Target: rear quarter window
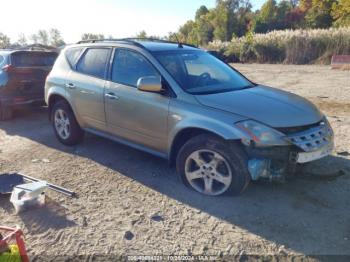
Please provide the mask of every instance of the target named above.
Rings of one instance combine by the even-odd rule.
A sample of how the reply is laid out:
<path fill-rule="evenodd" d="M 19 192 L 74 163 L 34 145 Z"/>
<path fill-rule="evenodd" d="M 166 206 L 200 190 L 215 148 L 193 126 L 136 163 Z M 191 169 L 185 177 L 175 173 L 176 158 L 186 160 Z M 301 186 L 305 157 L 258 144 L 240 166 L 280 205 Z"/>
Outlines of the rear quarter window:
<path fill-rule="evenodd" d="M 78 60 L 81 54 L 84 49 L 85 48 L 77 47 L 75 48 L 71 48 L 67 50 L 66 49 L 65 55 L 67 59 L 70 66 L 74 68 L 75 67 Z"/>
<path fill-rule="evenodd" d="M 104 79 L 106 76 L 107 63 L 109 60 L 110 52 L 111 50 L 107 48 L 90 48 L 85 52 L 83 56 L 79 61 L 77 65 L 77 71 L 83 74 L 84 74 Z"/>
<path fill-rule="evenodd" d="M 5 57 L 2 55 L 0 55 L 0 66 L 2 66 L 5 62 Z"/>
<path fill-rule="evenodd" d="M 34 53 L 27 52 L 23 52 L 25 53 L 18 52 L 20 53 L 16 53 L 12 54 L 11 60 L 12 64 L 16 67 L 21 67 L 42 66 L 53 66 L 54 63 L 58 55 L 57 53 L 44 53 L 36 52 L 38 53 L 32 52 Z"/>

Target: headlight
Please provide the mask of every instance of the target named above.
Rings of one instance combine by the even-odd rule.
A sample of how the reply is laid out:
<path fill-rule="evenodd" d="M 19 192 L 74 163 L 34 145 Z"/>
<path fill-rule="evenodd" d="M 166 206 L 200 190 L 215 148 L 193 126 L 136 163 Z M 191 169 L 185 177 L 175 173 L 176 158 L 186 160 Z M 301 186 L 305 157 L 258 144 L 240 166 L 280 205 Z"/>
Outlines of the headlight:
<path fill-rule="evenodd" d="M 284 139 L 285 135 L 280 132 L 253 120 L 246 120 L 248 121 L 244 121 L 236 123 L 236 126 L 240 128 L 243 131 L 254 141 L 257 146 L 275 146 L 288 145 L 289 143 Z"/>

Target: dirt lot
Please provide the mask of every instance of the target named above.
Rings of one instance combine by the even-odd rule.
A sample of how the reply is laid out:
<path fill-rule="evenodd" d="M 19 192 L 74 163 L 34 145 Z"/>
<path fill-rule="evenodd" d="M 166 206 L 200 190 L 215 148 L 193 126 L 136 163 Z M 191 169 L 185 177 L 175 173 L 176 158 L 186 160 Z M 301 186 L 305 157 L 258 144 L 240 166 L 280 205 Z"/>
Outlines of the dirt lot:
<path fill-rule="evenodd" d="M 202 196 L 184 187 L 175 173 L 163 160 L 92 135 L 87 135 L 84 143 L 71 149 L 58 143 L 48 122 L 46 108 L 18 112 L 16 120 L 0 123 L 0 172 L 19 171 L 69 188 L 78 192 L 78 198 L 71 199 L 53 192 L 48 192 L 48 205 L 44 208 L 16 215 L 7 197 L 0 196 L 0 224 L 10 226 L 18 225 L 24 229 L 28 249 L 31 256 L 38 255 L 56 256 L 116 254 L 140 255 L 169 254 L 212 254 L 216 255 L 249 254 L 263 255 L 276 254 L 302 254 L 311 255 L 334 254 L 350 255 L 350 157 L 337 155 L 338 152 L 350 151 L 350 71 L 333 71 L 323 66 L 241 65 L 235 65 L 238 69 L 257 82 L 282 88 L 306 97 L 314 102 L 327 114 L 336 134 L 336 150 L 334 155 L 306 166 L 302 175 L 285 184 L 252 184 L 242 196 L 213 198 Z"/>

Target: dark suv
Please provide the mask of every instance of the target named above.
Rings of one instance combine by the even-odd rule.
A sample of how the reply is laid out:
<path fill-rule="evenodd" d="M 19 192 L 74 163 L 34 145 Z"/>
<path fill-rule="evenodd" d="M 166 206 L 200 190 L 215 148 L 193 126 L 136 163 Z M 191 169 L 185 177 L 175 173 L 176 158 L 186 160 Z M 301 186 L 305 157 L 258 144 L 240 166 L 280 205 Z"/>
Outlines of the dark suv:
<path fill-rule="evenodd" d="M 13 111 L 16 107 L 36 103 L 44 103 L 44 90 L 45 80 L 53 65 L 58 55 L 58 52 L 46 51 L 7 50 L 0 50 L 0 120 L 6 120 L 12 118 Z"/>

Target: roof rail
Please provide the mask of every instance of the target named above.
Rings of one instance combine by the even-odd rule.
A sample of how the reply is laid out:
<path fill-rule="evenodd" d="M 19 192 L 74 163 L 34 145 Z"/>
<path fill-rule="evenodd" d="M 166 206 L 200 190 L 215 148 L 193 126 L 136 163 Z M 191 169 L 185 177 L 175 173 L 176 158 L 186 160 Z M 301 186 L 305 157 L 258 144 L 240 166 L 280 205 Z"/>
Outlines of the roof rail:
<path fill-rule="evenodd" d="M 135 37 L 137 38 L 124 38 L 125 40 L 142 41 L 158 42 L 165 43 L 175 44 L 179 45 L 179 47 L 183 45 L 189 46 L 194 48 L 198 48 L 198 46 L 190 44 L 178 42 L 171 41 L 162 39 L 154 38 L 139 38 Z"/>
<path fill-rule="evenodd" d="M 76 43 L 78 44 L 91 43 L 108 42 L 126 42 L 142 48 L 146 48 L 143 45 L 137 42 L 132 40 L 132 39 L 125 38 L 123 39 L 96 39 L 82 40 Z"/>
<path fill-rule="evenodd" d="M 89 43 L 108 42 L 126 42 L 142 48 L 146 48 L 139 42 L 141 41 L 145 41 L 156 42 L 165 43 L 176 44 L 180 47 L 183 45 L 189 46 L 194 48 L 198 48 L 199 47 L 191 44 L 183 43 L 182 43 L 171 41 L 161 39 L 153 38 L 139 38 L 135 37 L 137 38 L 131 38 L 111 39 L 92 39 L 79 41 L 77 44 Z"/>

